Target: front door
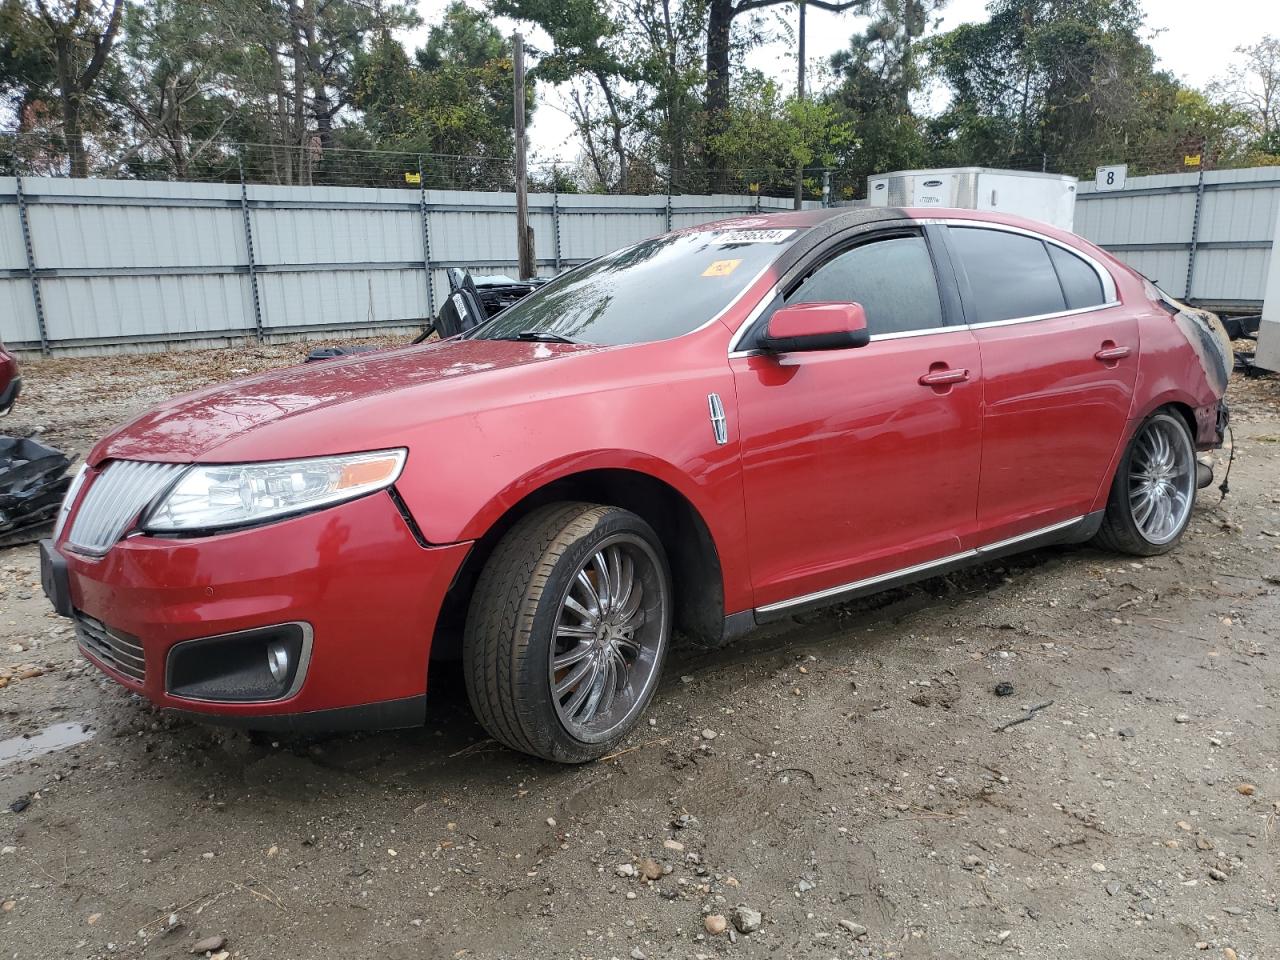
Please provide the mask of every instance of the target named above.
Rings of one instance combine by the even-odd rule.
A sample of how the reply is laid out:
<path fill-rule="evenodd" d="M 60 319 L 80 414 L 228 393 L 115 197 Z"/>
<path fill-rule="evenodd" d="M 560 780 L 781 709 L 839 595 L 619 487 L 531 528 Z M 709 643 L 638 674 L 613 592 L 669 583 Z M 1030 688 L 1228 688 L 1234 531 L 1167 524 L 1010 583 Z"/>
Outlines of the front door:
<path fill-rule="evenodd" d="M 967 328 L 946 325 L 928 245 L 920 230 L 908 229 L 873 235 L 826 258 L 782 295 L 781 302 L 853 301 L 864 306 L 872 338 L 866 347 L 842 350 L 732 356 L 741 443 L 750 560 L 757 607 L 768 606 L 950 556 L 973 528 L 980 465 L 981 365 L 977 343 Z"/>
<path fill-rule="evenodd" d="M 1117 302 L 1108 276 L 1077 251 L 1039 237 L 976 224 L 946 229 L 969 322 L 981 349 L 984 399 L 983 453 L 978 502 L 978 544 L 999 541 L 1083 516 L 1096 498 L 1126 426 L 1138 367 L 1138 326 L 1135 314 Z"/>

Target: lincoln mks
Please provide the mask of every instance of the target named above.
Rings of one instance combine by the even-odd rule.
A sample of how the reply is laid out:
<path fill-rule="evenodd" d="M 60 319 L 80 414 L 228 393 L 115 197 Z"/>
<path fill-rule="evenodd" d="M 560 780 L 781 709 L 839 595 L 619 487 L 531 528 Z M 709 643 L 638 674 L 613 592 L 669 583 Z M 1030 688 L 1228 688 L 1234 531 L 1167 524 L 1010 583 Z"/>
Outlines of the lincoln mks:
<path fill-rule="evenodd" d="M 1022 549 L 1091 540 L 1104 549 L 1145 556 L 1171 550 L 1187 528 L 1197 490 L 1213 476 L 1196 454 L 1222 444 L 1229 349 L 1217 319 L 1186 308 L 1098 247 L 1046 225 L 965 210 L 872 208 L 815 210 L 721 221 L 646 239 L 570 270 L 493 316 L 445 339 L 267 373 L 172 399 L 99 441 L 68 494 L 53 538 L 41 545 L 44 587 L 59 612 L 73 619 L 82 653 L 112 679 L 161 707 L 247 728 L 292 730 L 411 726 L 424 721 L 429 659 L 453 651 L 479 722 L 502 744 L 551 760 L 579 763 L 608 753 L 635 724 L 654 696 L 673 636 L 716 648 L 757 625 Z M 465 286 L 448 301 L 453 320 L 486 316 Z"/>

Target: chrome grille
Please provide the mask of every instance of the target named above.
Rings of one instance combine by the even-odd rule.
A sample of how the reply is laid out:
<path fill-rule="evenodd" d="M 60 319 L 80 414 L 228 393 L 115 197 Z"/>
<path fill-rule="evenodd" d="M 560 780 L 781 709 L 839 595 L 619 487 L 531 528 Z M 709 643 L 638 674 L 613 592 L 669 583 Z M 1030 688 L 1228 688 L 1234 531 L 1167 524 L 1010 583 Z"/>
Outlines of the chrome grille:
<path fill-rule="evenodd" d="M 104 553 L 126 533 L 141 511 L 185 469 L 185 465 L 128 461 L 110 462 L 89 485 L 72 523 L 68 539 L 72 547 L 88 553 Z"/>
<path fill-rule="evenodd" d="M 145 662 L 143 648 L 136 638 L 114 631 L 97 620 L 79 611 L 74 611 L 77 638 L 84 649 L 98 659 L 119 672 L 141 683 L 145 681 Z"/>

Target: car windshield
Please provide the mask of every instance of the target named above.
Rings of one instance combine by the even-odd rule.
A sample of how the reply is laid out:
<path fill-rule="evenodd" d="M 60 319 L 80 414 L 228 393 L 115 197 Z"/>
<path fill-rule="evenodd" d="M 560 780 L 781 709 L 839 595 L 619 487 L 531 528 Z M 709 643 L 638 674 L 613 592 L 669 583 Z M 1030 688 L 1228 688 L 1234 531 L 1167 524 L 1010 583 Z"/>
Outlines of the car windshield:
<path fill-rule="evenodd" d="M 794 229 L 765 229 L 726 225 L 712 229 L 661 235 L 622 249 L 572 270 L 520 301 L 466 335 L 478 339 L 540 340 L 607 345 L 632 344 L 670 339 L 698 329 L 728 305 L 800 232 Z"/>

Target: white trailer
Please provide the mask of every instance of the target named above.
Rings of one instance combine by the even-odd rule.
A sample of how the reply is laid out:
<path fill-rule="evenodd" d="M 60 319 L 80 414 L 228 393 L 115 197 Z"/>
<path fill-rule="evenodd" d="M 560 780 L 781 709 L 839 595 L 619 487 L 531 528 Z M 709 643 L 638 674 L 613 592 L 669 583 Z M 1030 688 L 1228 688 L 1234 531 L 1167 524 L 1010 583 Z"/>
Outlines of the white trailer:
<path fill-rule="evenodd" d="M 1068 231 L 1073 230 L 1077 181 L 1075 177 L 1052 174 L 976 167 L 899 171 L 868 177 L 869 206 L 946 207 L 1003 212 L 1047 223 Z"/>
<path fill-rule="evenodd" d="M 1254 360 L 1259 368 L 1280 373 L 1280 215 L 1276 217 L 1275 239 L 1271 248 L 1261 319 L 1258 332 L 1258 343 Z"/>

